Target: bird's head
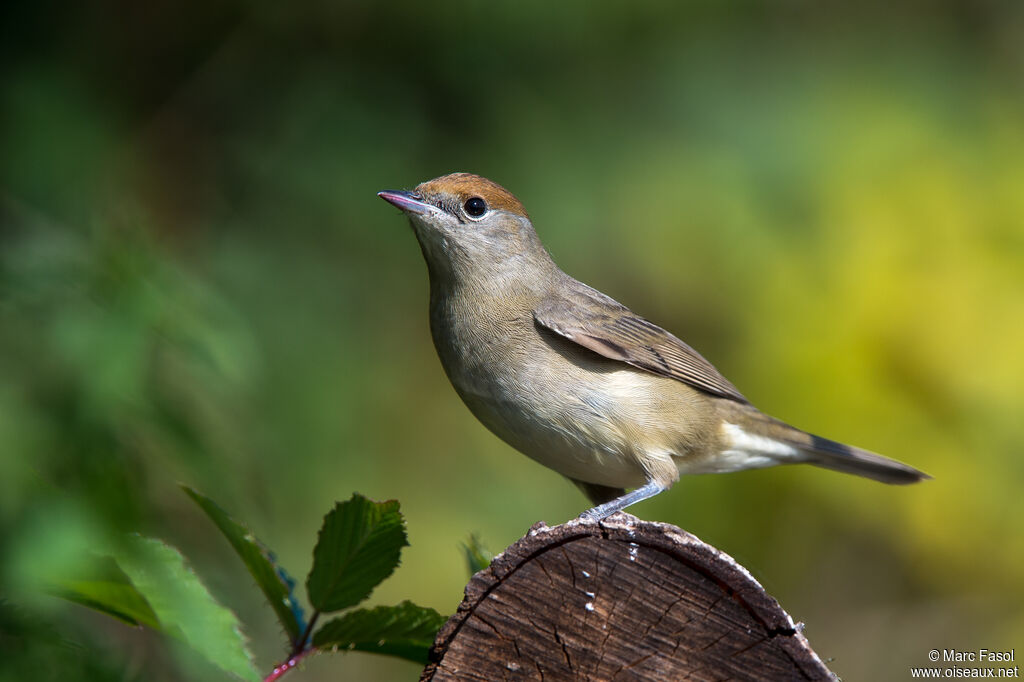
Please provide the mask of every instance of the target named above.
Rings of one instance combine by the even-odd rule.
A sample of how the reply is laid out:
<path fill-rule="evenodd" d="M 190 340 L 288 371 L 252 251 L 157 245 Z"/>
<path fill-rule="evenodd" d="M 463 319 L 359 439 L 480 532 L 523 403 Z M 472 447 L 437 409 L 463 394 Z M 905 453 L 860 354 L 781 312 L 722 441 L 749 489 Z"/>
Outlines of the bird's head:
<path fill-rule="evenodd" d="M 469 173 L 454 173 L 421 183 L 412 191 L 387 190 L 377 193 L 380 197 L 402 210 L 409 217 L 433 276 L 480 277 L 507 280 L 514 275 L 530 277 L 536 275 L 536 268 L 547 268 L 551 261 L 536 235 L 525 208 L 515 196 L 493 181 Z"/>

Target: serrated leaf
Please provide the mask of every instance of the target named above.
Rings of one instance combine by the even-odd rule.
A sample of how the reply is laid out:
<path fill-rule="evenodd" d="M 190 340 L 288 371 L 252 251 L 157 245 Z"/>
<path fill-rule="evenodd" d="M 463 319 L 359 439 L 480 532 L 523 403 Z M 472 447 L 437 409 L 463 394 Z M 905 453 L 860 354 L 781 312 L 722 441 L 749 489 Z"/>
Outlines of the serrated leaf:
<path fill-rule="evenodd" d="M 184 490 L 208 516 L 227 539 L 250 573 L 265 596 L 287 634 L 292 644 L 297 643 L 305 628 L 302 610 L 293 593 L 294 582 L 276 562 L 269 550 L 244 526 L 233 519 L 215 502 L 187 486 L 181 486 Z"/>
<path fill-rule="evenodd" d="M 349 501 L 337 504 L 325 517 L 314 552 L 313 566 L 307 579 L 307 588 L 311 604 L 321 612 L 335 611 L 355 605 L 364 600 L 377 585 L 391 574 L 398 565 L 401 548 L 408 545 L 398 502 L 394 500 L 380 503 L 372 501 L 358 494 L 354 494 Z"/>
<path fill-rule="evenodd" d="M 85 572 L 73 578 L 61 578 L 49 589 L 54 595 L 104 613 L 133 626 L 144 626 L 157 631 L 162 631 L 162 627 L 152 608 L 128 577 L 110 556 L 98 558 L 88 566 L 82 566 Z"/>
<path fill-rule="evenodd" d="M 180 638 L 207 660 L 223 670 L 243 679 L 257 681 L 261 678 L 257 673 L 234 614 L 215 600 L 198 578 L 186 565 L 182 556 L 177 550 L 157 540 L 132 535 L 128 543 L 116 551 L 116 560 L 121 568 L 148 603 L 166 632 Z"/>
<path fill-rule="evenodd" d="M 466 559 L 467 567 L 470 577 L 489 566 L 493 558 L 493 554 L 482 544 L 479 538 L 476 534 L 471 534 L 467 542 L 462 544 L 462 548 Z"/>
<path fill-rule="evenodd" d="M 404 601 L 398 605 L 354 610 L 328 622 L 313 635 L 313 645 L 322 650 L 357 650 L 392 655 L 423 664 L 428 662 L 427 655 L 439 629 L 447 619 L 433 609 L 418 606 L 408 601 Z"/>

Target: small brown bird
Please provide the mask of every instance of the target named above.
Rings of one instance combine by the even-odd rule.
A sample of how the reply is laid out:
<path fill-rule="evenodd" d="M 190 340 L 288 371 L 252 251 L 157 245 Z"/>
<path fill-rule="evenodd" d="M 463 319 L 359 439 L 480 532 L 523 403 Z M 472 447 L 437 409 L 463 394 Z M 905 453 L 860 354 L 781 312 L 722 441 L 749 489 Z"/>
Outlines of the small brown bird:
<path fill-rule="evenodd" d="M 760 412 L 704 358 L 678 338 L 605 295 L 563 273 L 543 247 L 521 202 L 504 188 L 478 175 L 455 173 L 424 182 L 411 191 L 381 191 L 378 195 L 407 214 L 427 262 L 430 284 L 430 324 L 435 347 L 451 383 L 470 410 L 491 431 L 524 454 L 571 479 L 596 506 L 581 515 L 597 520 L 670 488 L 682 474 L 717 473 L 803 462 L 892 484 L 908 484 L 930 477 L 915 468 L 867 451 L 808 434 Z"/>

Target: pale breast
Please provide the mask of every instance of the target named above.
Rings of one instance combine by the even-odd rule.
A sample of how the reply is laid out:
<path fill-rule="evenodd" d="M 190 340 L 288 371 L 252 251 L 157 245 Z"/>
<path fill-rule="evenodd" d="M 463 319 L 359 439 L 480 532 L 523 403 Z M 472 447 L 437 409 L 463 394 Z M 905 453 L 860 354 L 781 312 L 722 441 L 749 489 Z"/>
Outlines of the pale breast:
<path fill-rule="evenodd" d="M 529 312 L 509 320 L 474 325 L 466 324 L 467 318 L 451 307 L 433 311 L 432 326 L 438 351 L 449 378 L 461 398 L 480 421 L 503 440 L 535 460 L 567 476 L 599 484 L 626 487 L 643 484 L 650 474 L 652 456 L 659 457 L 658 467 L 675 469 L 672 456 L 684 456 L 700 443 L 703 424 L 682 417 L 703 395 L 679 382 L 639 370 L 600 356 L 535 325 Z"/>

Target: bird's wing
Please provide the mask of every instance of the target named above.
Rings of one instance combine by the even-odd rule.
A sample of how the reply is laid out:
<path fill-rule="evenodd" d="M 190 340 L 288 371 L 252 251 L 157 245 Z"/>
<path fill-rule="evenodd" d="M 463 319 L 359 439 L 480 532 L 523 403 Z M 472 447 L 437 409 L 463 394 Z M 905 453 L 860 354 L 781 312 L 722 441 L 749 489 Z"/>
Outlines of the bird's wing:
<path fill-rule="evenodd" d="M 703 357 L 688 345 L 667 331 L 639 316 L 606 295 L 573 280 L 572 286 L 543 302 L 534 311 L 535 321 L 540 325 L 602 356 L 657 374 L 675 379 L 706 392 L 743 403 L 748 403 L 745 397 Z"/>

